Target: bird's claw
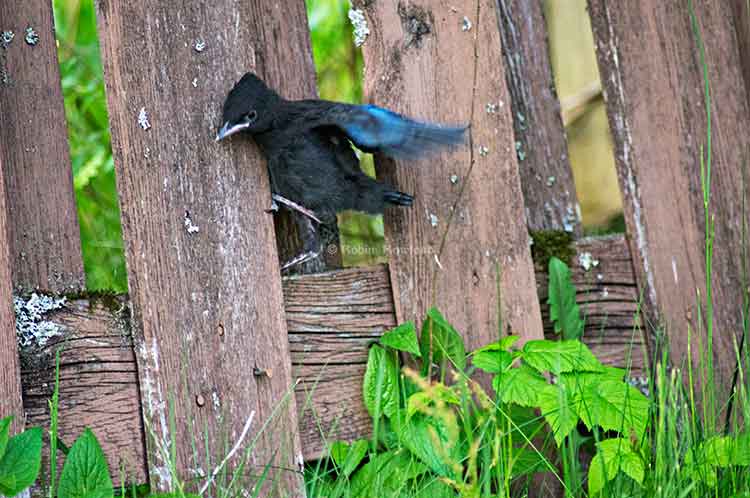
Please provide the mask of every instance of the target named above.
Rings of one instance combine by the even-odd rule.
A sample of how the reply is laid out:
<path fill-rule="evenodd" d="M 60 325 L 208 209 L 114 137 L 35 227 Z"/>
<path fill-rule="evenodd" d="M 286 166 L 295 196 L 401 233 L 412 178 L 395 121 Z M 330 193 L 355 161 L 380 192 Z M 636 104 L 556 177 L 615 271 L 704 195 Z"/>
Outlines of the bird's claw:
<path fill-rule="evenodd" d="M 293 258 L 282 265 L 281 270 L 282 272 L 312 260 L 316 258 L 320 255 L 320 251 L 306 251 Z"/>
<path fill-rule="evenodd" d="M 270 208 L 266 209 L 265 212 L 268 213 L 275 213 L 279 211 L 279 206 L 275 199 L 272 198 L 272 202 Z"/>
<path fill-rule="evenodd" d="M 297 203 L 277 194 L 272 194 L 272 200 L 274 205 L 278 206 L 277 202 L 283 204 L 289 208 L 302 214 L 319 224 L 323 224 L 321 221 L 313 211 L 306 208 Z M 273 210 L 273 204 L 272 207 Z"/>

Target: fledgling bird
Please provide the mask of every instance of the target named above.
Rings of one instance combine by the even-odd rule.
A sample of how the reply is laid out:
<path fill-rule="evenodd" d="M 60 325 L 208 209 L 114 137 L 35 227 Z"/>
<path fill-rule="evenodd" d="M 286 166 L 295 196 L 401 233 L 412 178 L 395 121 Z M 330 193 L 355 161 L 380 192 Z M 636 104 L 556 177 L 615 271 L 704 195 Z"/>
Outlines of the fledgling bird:
<path fill-rule="evenodd" d="M 413 197 L 367 176 L 362 170 L 352 144 L 363 151 L 384 154 L 395 159 L 417 159 L 443 148 L 463 143 L 466 127 L 450 127 L 416 121 L 373 105 L 355 105 L 314 99 L 294 101 L 282 98 L 253 73 L 248 72 L 235 85 L 226 98 L 223 109 L 223 123 L 216 137 L 217 142 L 239 132 L 248 132 L 260 147 L 267 159 L 274 211 L 278 202 L 297 212 L 305 252 L 284 265 L 283 270 L 318 256 L 320 249 L 314 223 L 335 223 L 336 213 L 346 210 L 355 210 L 374 214 L 383 213 L 385 205 L 412 206 Z"/>

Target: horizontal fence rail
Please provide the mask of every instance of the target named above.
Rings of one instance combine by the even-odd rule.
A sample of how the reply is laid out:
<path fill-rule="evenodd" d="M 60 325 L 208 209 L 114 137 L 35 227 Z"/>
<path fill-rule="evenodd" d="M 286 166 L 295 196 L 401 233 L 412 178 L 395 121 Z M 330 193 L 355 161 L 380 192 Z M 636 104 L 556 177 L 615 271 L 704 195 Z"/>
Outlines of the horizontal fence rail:
<path fill-rule="evenodd" d="M 397 325 L 387 265 L 348 269 L 321 274 L 289 277 L 282 280 L 293 377 L 300 380 L 295 389 L 304 459 L 321 457 L 330 442 L 337 439 L 350 440 L 368 436 L 371 425 L 362 400 L 362 382 L 369 346 L 387 329 Z M 124 465 L 132 479 L 143 480 L 146 472 L 135 358 L 126 297 L 111 297 L 75 299 L 43 317 L 59 331 L 43 348 L 26 350 L 22 353 L 24 406 L 31 425 L 48 425 L 47 403 L 54 383 L 54 351 L 61 346 L 60 430 L 63 441 L 69 443 L 86 427 L 91 427 L 100 438 L 112 469 Z M 572 275 L 582 313 L 587 317 L 584 340 L 596 355 L 609 365 L 630 369 L 630 376 L 637 380 L 645 374 L 645 354 L 638 316 L 638 295 L 626 241 L 622 236 L 584 239 L 577 243 Z M 543 314 L 547 315 L 546 297 L 547 277 L 541 271 L 537 273 L 537 283 Z M 581 256 L 593 264 L 586 269 L 576 261 Z"/>

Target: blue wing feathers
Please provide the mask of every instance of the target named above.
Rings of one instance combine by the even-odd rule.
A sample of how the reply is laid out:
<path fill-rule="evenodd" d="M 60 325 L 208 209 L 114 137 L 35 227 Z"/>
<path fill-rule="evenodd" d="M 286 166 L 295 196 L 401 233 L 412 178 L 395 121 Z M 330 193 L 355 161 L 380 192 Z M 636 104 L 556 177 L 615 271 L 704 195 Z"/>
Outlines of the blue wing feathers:
<path fill-rule="evenodd" d="M 396 159 L 413 159 L 429 155 L 439 149 L 455 146 L 464 142 L 464 133 L 467 127 L 451 127 L 415 121 L 388 110 L 372 105 L 351 106 L 346 118 L 339 124 L 356 145 L 362 148 L 379 151 Z"/>

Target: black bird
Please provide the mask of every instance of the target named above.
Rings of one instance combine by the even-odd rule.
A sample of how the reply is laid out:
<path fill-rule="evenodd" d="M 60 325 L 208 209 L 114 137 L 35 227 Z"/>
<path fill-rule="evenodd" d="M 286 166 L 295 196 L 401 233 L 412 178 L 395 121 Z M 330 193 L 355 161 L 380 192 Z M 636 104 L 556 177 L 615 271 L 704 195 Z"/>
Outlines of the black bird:
<path fill-rule="evenodd" d="M 361 169 L 353 145 L 365 152 L 381 153 L 396 159 L 415 159 L 423 157 L 438 149 L 463 143 L 465 127 L 448 127 L 415 121 L 388 110 L 372 105 L 356 105 L 318 100 L 289 101 L 281 97 L 253 73 L 247 72 L 229 93 L 223 106 L 223 123 L 216 137 L 218 141 L 242 131 L 250 133 L 266 157 L 272 192 L 272 209 L 276 210 L 279 202 L 298 212 L 298 221 L 306 252 L 284 265 L 285 269 L 317 257 L 320 249 L 314 223 L 335 223 L 337 213 L 347 209 L 376 214 L 383 212 L 386 205 L 412 206 L 413 197 L 367 176 Z"/>

